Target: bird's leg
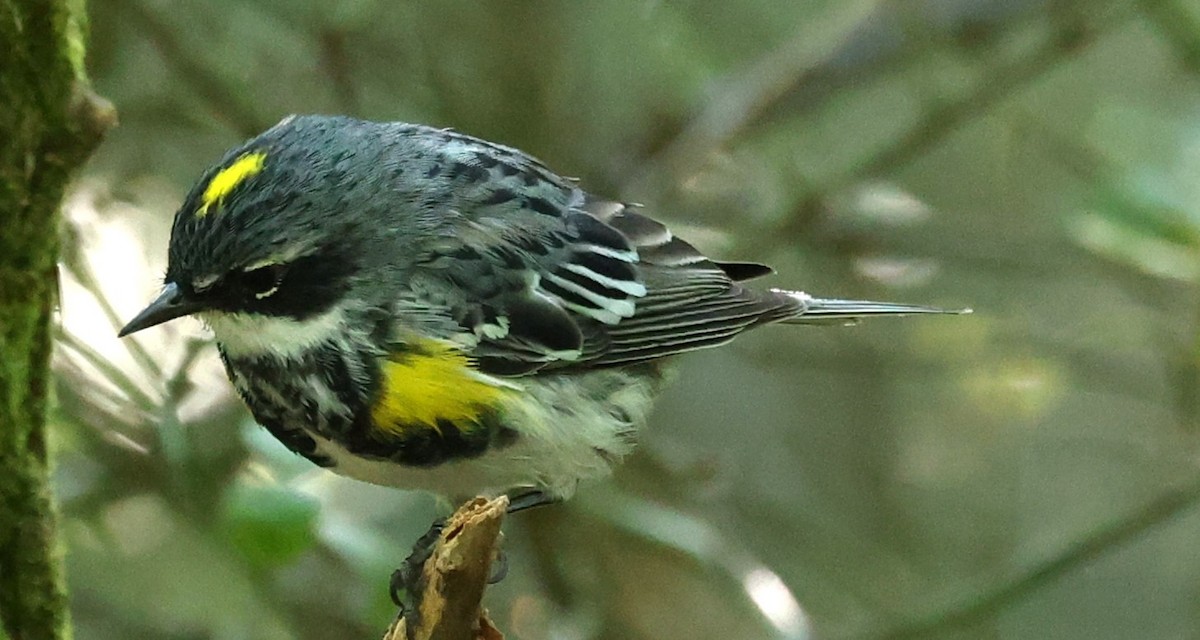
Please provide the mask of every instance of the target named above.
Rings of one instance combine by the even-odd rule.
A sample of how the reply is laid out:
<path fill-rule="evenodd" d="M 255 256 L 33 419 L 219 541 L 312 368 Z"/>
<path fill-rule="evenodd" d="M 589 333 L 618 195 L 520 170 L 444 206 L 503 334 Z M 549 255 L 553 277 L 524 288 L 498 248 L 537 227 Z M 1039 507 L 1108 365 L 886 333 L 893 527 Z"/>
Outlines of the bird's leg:
<path fill-rule="evenodd" d="M 550 495 L 539 489 L 530 489 L 509 495 L 509 505 L 506 512 L 510 515 L 523 511 L 542 506 L 545 506 L 561 502 L 560 498 Z"/>

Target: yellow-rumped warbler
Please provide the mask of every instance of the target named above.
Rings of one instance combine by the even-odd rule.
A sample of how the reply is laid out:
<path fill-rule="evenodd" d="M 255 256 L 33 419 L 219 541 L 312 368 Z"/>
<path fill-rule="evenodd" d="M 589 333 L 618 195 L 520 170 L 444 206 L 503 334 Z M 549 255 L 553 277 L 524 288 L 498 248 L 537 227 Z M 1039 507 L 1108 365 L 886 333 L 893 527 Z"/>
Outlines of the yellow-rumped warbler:
<path fill-rule="evenodd" d="M 372 123 L 344 117 L 294 116 L 231 151 L 194 186 L 174 219 L 163 293 L 119 332 L 123 336 L 187 314 L 196 314 L 211 327 L 228 375 L 257 421 L 293 451 L 333 471 L 368 482 L 461 497 L 480 493 L 521 492 L 514 509 L 568 496 L 580 480 L 602 476 L 628 451 L 661 383 L 664 357 L 723 344 L 742 332 L 764 324 L 837 322 L 878 315 L 946 313 L 930 307 L 818 298 L 800 292 L 749 289 L 742 282 L 771 272 L 761 264 L 712 261 L 632 205 L 596 198 L 520 151 L 446 130 L 401 123 Z"/>

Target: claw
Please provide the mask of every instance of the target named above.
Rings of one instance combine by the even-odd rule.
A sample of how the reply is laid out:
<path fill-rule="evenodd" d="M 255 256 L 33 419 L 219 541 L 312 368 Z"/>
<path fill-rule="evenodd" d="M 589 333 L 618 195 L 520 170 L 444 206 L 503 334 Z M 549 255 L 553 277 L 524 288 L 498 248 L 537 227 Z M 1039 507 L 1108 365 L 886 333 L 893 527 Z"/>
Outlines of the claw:
<path fill-rule="evenodd" d="M 445 518 L 439 518 L 432 523 L 430 527 L 415 543 L 409 555 L 392 574 L 389 581 L 389 595 L 394 604 L 400 609 L 400 616 L 403 617 L 408 608 L 407 604 L 401 594 L 405 594 L 411 598 L 420 591 L 420 583 L 424 564 L 428 560 L 445 525 Z"/>
<path fill-rule="evenodd" d="M 494 563 L 492 573 L 488 580 L 488 585 L 493 585 L 502 581 L 508 574 L 510 566 L 507 554 L 502 550 L 498 550 L 496 559 Z"/>

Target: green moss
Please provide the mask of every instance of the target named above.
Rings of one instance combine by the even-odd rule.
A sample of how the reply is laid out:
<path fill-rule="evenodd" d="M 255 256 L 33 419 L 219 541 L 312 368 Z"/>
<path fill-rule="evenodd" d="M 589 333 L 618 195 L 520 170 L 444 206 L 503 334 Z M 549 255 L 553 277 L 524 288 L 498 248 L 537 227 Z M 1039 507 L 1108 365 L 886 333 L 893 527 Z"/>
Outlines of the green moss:
<path fill-rule="evenodd" d="M 8 635 L 28 640 L 70 638 L 60 556 L 55 534 L 56 516 L 48 484 L 50 466 L 45 441 L 45 420 L 50 386 L 51 316 L 55 304 L 58 212 L 67 183 L 99 139 L 105 109 L 95 107 L 78 90 L 84 51 L 82 22 L 71 15 L 82 15 L 82 1 L 0 0 L 0 105 L 0 139 L 7 140 L 0 153 L 0 265 L 0 379 L 0 501 L 0 618 Z"/>

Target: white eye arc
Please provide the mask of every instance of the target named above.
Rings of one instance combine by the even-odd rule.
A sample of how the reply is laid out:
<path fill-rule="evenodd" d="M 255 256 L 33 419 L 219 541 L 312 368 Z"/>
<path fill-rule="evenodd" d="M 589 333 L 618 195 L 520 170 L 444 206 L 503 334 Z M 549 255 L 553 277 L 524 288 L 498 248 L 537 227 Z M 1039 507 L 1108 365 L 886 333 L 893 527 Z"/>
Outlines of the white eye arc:
<path fill-rule="evenodd" d="M 252 294 L 255 299 L 262 300 L 276 293 L 287 271 L 287 265 L 279 263 L 264 263 L 249 266 L 241 272 L 240 277 L 241 284 L 246 292 Z"/>

